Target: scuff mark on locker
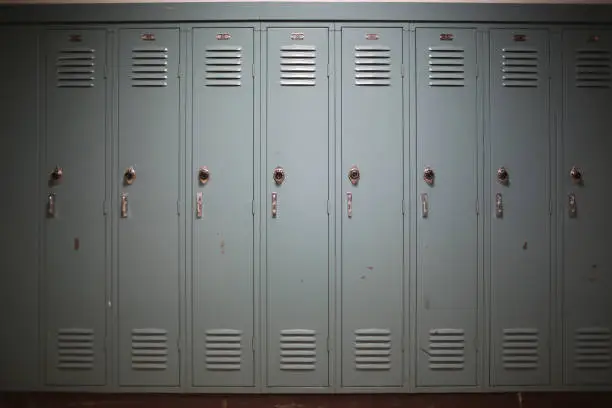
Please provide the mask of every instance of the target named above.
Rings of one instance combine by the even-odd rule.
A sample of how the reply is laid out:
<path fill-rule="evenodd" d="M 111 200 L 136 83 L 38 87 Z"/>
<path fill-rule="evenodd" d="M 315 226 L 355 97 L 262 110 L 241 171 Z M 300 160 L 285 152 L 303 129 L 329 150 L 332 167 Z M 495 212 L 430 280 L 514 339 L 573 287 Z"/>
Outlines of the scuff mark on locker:
<path fill-rule="evenodd" d="M 526 240 L 523 245 L 523 250 L 526 250 L 528 248 L 528 244 Z"/>
<path fill-rule="evenodd" d="M 374 269 L 373 266 L 368 266 L 367 269 L 371 271 Z"/>
<path fill-rule="evenodd" d="M 595 282 L 599 277 L 599 272 L 598 265 L 594 263 L 590 269 L 588 279 L 591 282 Z"/>
<path fill-rule="evenodd" d="M 222 239 L 220 245 L 221 250 L 221 254 L 225 254 L 225 241 L 226 240 Z"/>

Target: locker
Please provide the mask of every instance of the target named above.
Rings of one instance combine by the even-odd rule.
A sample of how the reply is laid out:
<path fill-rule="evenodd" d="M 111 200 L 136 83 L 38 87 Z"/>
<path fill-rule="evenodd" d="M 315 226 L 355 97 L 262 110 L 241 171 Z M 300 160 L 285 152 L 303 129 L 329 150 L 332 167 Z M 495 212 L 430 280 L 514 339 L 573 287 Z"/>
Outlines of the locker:
<path fill-rule="evenodd" d="M 182 257 L 178 210 L 180 201 L 180 130 L 179 41 L 179 29 L 122 29 L 119 34 L 119 90 L 117 195 L 116 200 L 118 219 L 117 254 L 119 362 L 119 384 L 123 386 L 177 386 L 179 382 L 179 357 L 178 350 L 180 319 L 180 262 Z"/>
<path fill-rule="evenodd" d="M 551 285 L 550 246 L 550 192 L 549 125 L 548 34 L 547 30 L 521 30 L 500 29 L 490 31 L 490 117 L 489 121 L 490 165 L 486 176 L 490 187 L 490 250 L 491 295 L 492 383 L 496 385 L 548 385 L 550 380 Z"/>
<path fill-rule="evenodd" d="M 38 74 L 38 30 L 30 28 L 0 28 L 0 46 L 6 63 L 0 64 L 0 87 L 2 94 L 0 101 L 0 122 L 2 126 L 2 148 L 0 152 L 0 173 L 5 175 L 3 186 L 5 198 L 2 202 L 0 216 L 0 247 L 2 251 L 0 258 L 0 325 L 2 333 L 0 337 L 0 391 L 31 390 L 38 384 L 39 364 L 39 353 L 38 334 L 39 329 L 38 268 L 38 239 L 41 208 L 38 199 L 39 184 L 37 148 L 37 117 L 38 87 L 36 79 Z"/>
<path fill-rule="evenodd" d="M 269 28 L 267 34 L 267 129 L 265 172 L 266 193 L 265 197 L 267 288 L 267 386 L 325 387 L 329 382 L 328 336 L 329 332 L 329 227 L 328 212 L 329 184 L 329 81 L 326 73 L 329 61 L 329 28 Z"/>
<path fill-rule="evenodd" d="M 564 87 L 563 157 L 560 177 L 562 196 L 559 201 L 563 212 L 563 315 L 564 331 L 565 383 L 569 385 L 612 385 L 612 291 L 612 277 L 609 272 L 612 265 L 612 255 L 609 244 L 612 240 L 612 218 L 609 207 L 612 196 L 608 176 L 612 170 L 610 158 L 612 143 L 609 133 L 612 96 L 611 68 L 612 62 L 612 31 L 594 30 L 566 30 L 563 35 Z"/>
<path fill-rule="evenodd" d="M 342 35 L 342 213 L 342 385 L 346 387 L 355 386 L 402 386 L 403 296 L 403 141 L 402 28 L 342 28 Z"/>
<path fill-rule="evenodd" d="M 193 198 L 195 211 L 193 215 L 193 277 L 192 334 L 194 382 L 195 386 L 254 386 L 254 358 L 252 345 L 254 340 L 254 227 L 253 209 L 255 168 L 254 167 L 254 32 L 252 28 L 234 28 L 195 28 L 193 36 L 193 102 Z"/>
<path fill-rule="evenodd" d="M 478 154 L 476 58 L 475 30 L 452 28 L 416 28 L 416 148 L 417 162 L 415 178 L 417 189 L 416 205 L 417 211 L 416 233 L 417 257 L 417 386 L 475 386 L 477 382 L 477 360 L 478 238 L 479 223 L 477 213 L 478 187 Z"/>
<path fill-rule="evenodd" d="M 108 222 L 103 210 L 106 199 L 107 166 L 106 157 L 106 112 L 107 92 L 104 71 L 106 64 L 106 32 L 102 30 L 74 30 L 45 31 L 45 121 L 44 179 L 40 181 L 46 184 L 44 209 L 44 290 L 46 374 L 45 382 L 49 385 L 104 385 L 106 370 L 105 354 L 106 326 L 106 280 L 109 263 L 107 247 Z"/>

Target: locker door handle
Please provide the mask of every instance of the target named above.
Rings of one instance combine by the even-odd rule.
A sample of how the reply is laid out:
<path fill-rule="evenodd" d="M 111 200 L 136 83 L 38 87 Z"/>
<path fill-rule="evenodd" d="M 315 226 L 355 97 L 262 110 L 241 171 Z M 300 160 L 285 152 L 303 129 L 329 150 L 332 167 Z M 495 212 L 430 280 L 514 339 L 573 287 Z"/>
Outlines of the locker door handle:
<path fill-rule="evenodd" d="M 574 193 L 570 193 L 568 197 L 569 213 L 570 218 L 574 218 L 577 216 L 577 212 L 576 197 Z"/>
<path fill-rule="evenodd" d="M 422 193 L 421 196 L 422 214 L 422 218 L 427 218 L 428 216 L 429 211 L 428 194 L 426 193 Z"/>
<path fill-rule="evenodd" d="M 272 217 L 275 218 L 277 217 L 277 194 L 278 193 L 274 192 L 272 194 Z"/>
<path fill-rule="evenodd" d="M 203 208 L 203 201 L 202 192 L 198 192 L 196 198 L 196 217 L 198 218 L 202 218 Z"/>
<path fill-rule="evenodd" d="M 501 193 L 497 193 L 495 197 L 495 201 L 496 217 L 499 218 L 503 217 L 503 206 L 502 195 Z"/>
<path fill-rule="evenodd" d="M 122 193 L 121 196 L 121 218 L 127 218 L 128 212 L 128 202 L 127 193 Z"/>
<path fill-rule="evenodd" d="M 48 194 L 47 203 L 47 216 L 50 217 L 55 217 L 55 193 L 50 193 Z"/>
<path fill-rule="evenodd" d="M 347 197 L 347 214 L 348 218 L 351 218 L 352 216 L 352 195 L 351 191 L 346 193 Z"/>

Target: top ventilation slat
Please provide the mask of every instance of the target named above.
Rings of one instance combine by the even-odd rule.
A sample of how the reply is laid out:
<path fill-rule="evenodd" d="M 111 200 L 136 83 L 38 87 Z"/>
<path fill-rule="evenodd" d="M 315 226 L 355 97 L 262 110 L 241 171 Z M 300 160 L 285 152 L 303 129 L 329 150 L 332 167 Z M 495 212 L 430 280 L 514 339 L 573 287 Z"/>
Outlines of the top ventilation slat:
<path fill-rule="evenodd" d="M 222 87 L 237 87 L 242 85 L 242 46 L 220 46 L 207 48 L 205 62 L 206 67 L 205 86 Z"/>
<path fill-rule="evenodd" d="M 280 50 L 280 82 L 281 86 L 316 86 L 316 73 L 317 69 L 316 62 L 316 47 L 309 45 L 292 45 L 288 46 L 282 46 Z"/>
<path fill-rule="evenodd" d="M 83 47 L 61 49 L 57 55 L 56 62 L 57 87 L 62 88 L 92 88 L 95 84 L 95 49 Z"/>
<path fill-rule="evenodd" d="M 502 86 L 510 88 L 534 88 L 539 86 L 539 53 L 537 49 L 516 47 L 502 49 L 502 60 L 501 64 L 502 78 Z"/>
<path fill-rule="evenodd" d="M 131 85 L 134 87 L 166 87 L 168 78 L 168 48 L 160 46 L 150 46 L 146 47 L 136 47 L 132 49 L 132 66 Z"/>
<path fill-rule="evenodd" d="M 391 86 L 391 56 L 390 47 L 379 45 L 372 46 L 370 45 L 356 45 L 354 53 L 355 72 L 354 83 L 358 86 Z"/>
<path fill-rule="evenodd" d="M 610 88 L 612 83 L 612 60 L 610 51 L 605 50 L 588 49 L 577 51 L 575 57 L 575 79 L 576 87 L 583 88 Z"/>
<path fill-rule="evenodd" d="M 428 48 L 428 71 L 429 85 L 435 87 L 461 87 L 465 86 L 465 51 L 462 47 L 446 46 L 433 46 Z"/>

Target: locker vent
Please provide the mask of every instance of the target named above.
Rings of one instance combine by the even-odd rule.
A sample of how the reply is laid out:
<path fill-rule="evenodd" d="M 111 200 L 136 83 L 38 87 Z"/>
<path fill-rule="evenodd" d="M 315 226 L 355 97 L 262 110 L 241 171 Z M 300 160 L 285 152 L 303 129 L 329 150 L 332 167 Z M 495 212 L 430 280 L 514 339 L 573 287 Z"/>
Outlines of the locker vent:
<path fill-rule="evenodd" d="M 94 86 L 95 60 L 95 50 L 88 48 L 71 48 L 69 49 L 60 50 L 56 60 L 57 76 L 57 87 L 68 88 L 88 88 Z"/>
<path fill-rule="evenodd" d="M 292 371 L 308 371 L 315 370 L 316 364 L 316 332 L 313 330 L 292 329 L 294 330 L 282 330 L 280 341 L 281 353 L 280 366 L 281 370 Z"/>
<path fill-rule="evenodd" d="M 390 48 L 383 46 L 366 46 L 362 45 L 355 47 L 355 85 L 360 86 L 389 86 L 391 83 L 391 61 Z"/>
<path fill-rule="evenodd" d="M 429 85 L 440 87 L 461 87 L 465 85 L 465 76 L 464 49 L 460 47 L 448 46 L 433 46 L 429 48 Z"/>
<path fill-rule="evenodd" d="M 217 47 L 206 49 L 206 77 L 205 86 L 240 86 L 242 74 L 242 47 L 238 46 L 226 46 L 222 47 Z"/>
<path fill-rule="evenodd" d="M 583 328 L 576 330 L 575 337 L 575 359 L 574 363 L 576 368 L 581 369 L 608 369 L 612 367 L 611 361 L 612 359 L 612 340 L 611 330 L 607 328 Z"/>
<path fill-rule="evenodd" d="M 612 69 L 611 68 L 611 52 L 604 50 L 579 50 L 576 54 L 576 87 L 603 88 L 609 88 L 611 84 Z"/>
<path fill-rule="evenodd" d="M 361 329 L 355 331 L 355 362 L 357 370 L 391 370 L 391 332 L 387 329 Z"/>
<path fill-rule="evenodd" d="M 61 370 L 89 370 L 93 369 L 94 359 L 94 331 L 90 329 L 67 328 L 58 330 L 57 341 L 57 351 L 58 355 L 57 362 L 57 368 Z"/>
<path fill-rule="evenodd" d="M 432 370 L 442 371 L 443 370 L 460 370 L 464 369 L 465 357 L 465 337 L 464 330 L 460 329 L 432 329 L 429 333 L 429 368 Z"/>
<path fill-rule="evenodd" d="M 502 360 L 504 368 L 510 370 L 526 370 L 537 369 L 539 365 L 539 333 L 537 329 L 523 328 L 517 328 L 513 329 L 503 329 L 503 352 Z"/>
<path fill-rule="evenodd" d="M 163 47 L 140 47 L 132 49 L 132 68 L 131 83 L 133 87 L 163 87 L 167 86 L 168 72 L 168 49 Z"/>
<path fill-rule="evenodd" d="M 281 77 L 280 84 L 283 86 L 312 86 L 316 85 L 316 46 L 304 45 L 281 46 Z"/>
<path fill-rule="evenodd" d="M 132 342 L 132 369 L 137 370 L 163 370 L 167 369 L 168 353 L 167 341 L 168 343 L 167 331 L 162 329 L 154 329 L 148 328 L 146 329 L 133 329 L 131 338 Z"/>
<path fill-rule="evenodd" d="M 241 369 L 242 343 L 242 331 L 227 329 L 206 330 L 206 350 L 205 361 L 207 370 L 216 371 L 233 371 Z"/>
<path fill-rule="evenodd" d="M 505 87 L 537 87 L 539 82 L 538 61 L 538 51 L 533 49 L 523 48 L 504 48 L 502 56 L 502 85 Z"/>

